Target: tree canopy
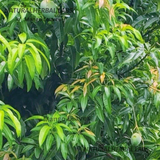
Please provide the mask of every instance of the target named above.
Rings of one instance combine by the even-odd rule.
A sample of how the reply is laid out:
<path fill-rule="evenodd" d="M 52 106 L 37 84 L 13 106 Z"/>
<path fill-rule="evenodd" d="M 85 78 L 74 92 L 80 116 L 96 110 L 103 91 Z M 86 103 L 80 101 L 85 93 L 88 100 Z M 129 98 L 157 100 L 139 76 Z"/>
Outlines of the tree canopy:
<path fill-rule="evenodd" d="M 113 160 L 158 160 L 160 156 L 159 152 L 160 130 L 160 87 L 159 79 L 160 53 L 160 0 L 99 0 L 95 1 L 91 0 L 35 0 L 22 0 L 18 1 L 8 0 L 0 0 L 0 117 L 0 160 L 53 160 Z"/>

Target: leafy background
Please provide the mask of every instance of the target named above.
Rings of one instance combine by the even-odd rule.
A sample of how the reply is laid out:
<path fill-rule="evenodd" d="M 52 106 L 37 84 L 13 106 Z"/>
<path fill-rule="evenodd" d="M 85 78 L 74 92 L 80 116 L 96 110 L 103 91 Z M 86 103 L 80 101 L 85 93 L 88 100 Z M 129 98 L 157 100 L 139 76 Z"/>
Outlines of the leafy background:
<path fill-rule="evenodd" d="M 159 30 L 160 18 L 159 14 L 160 4 L 158 0 L 145 1 L 137 0 L 101 0 L 97 1 L 85 0 L 60 0 L 54 1 L 59 10 L 53 19 L 46 19 L 43 14 L 35 12 L 39 9 L 41 1 L 22 0 L 20 1 L 8 1 L 0 0 L 0 7 L 0 101 L 0 156 L 2 160 L 11 159 L 25 160 L 33 159 L 48 160 L 52 159 L 59 160 L 63 159 L 72 160 L 83 160 L 87 159 L 96 160 L 111 159 L 138 160 L 143 159 L 150 160 L 159 159 L 160 130 L 159 111 L 160 100 L 159 77 L 159 45 L 160 32 Z M 140 133 L 142 140 L 139 146 L 133 146 L 130 139 L 133 133 Z M 26 13 L 18 12 L 21 8 L 29 10 Z"/>

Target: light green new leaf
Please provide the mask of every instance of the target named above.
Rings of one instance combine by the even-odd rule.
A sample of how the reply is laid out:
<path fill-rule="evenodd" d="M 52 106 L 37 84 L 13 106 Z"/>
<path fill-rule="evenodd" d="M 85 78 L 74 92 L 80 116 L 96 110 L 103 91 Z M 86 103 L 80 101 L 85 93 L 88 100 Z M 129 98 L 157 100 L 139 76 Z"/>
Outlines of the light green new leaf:
<path fill-rule="evenodd" d="M 2 14 L 5 19 L 6 21 L 7 19 L 7 18 L 1 9 L 0 10 L 0 14 Z"/>
<path fill-rule="evenodd" d="M 29 48 L 29 50 L 31 53 L 34 59 L 37 72 L 39 73 L 37 74 L 40 74 L 42 69 L 42 63 L 41 58 L 37 49 L 32 43 L 28 43 L 26 44 L 32 48 Z"/>
<path fill-rule="evenodd" d="M 26 33 L 22 32 L 24 33 L 19 34 L 18 36 L 22 43 L 24 43 L 26 41 L 27 37 Z"/>
<path fill-rule="evenodd" d="M 11 74 L 12 74 L 16 65 L 16 60 L 18 53 L 18 48 L 14 48 L 13 50 L 12 48 L 12 53 L 9 53 L 8 58 L 8 68 Z"/>
<path fill-rule="evenodd" d="M 34 116 L 33 116 L 27 119 L 26 121 L 35 119 L 39 119 L 44 120 L 44 117 L 42 116 L 36 115 Z"/>
<path fill-rule="evenodd" d="M 46 49 L 48 49 L 46 45 L 43 43 L 37 40 L 33 39 L 29 39 L 25 42 L 28 43 L 32 43 L 30 44 L 34 43 L 34 42 L 39 44 Z"/>
<path fill-rule="evenodd" d="M 4 111 L 2 110 L 0 110 L 0 129 L 2 132 L 4 125 Z"/>
<path fill-rule="evenodd" d="M 14 116 L 11 110 L 7 108 L 3 108 L 4 111 L 8 113 L 8 115 L 14 124 L 14 126 L 16 130 L 17 136 L 20 137 L 21 133 L 21 125 L 17 118 Z"/>
<path fill-rule="evenodd" d="M 42 56 L 45 60 L 48 66 L 49 70 L 50 73 L 50 64 L 48 60 L 42 51 L 41 51 L 37 48 L 38 51 Z"/>
<path fill-rule="evenodd" d="M 9 13 L 8 22 L 9 22 L 15 18 L 17 16 L 18 12 L 19 6 L 15 5 L 13 7 L 12 5 L 10 12 Z"/>
<path fill-rule="evenodd" d="M 140 40 L 143 44 L 144 41 L 139 31 L 135 29 L 133 29 L 134 34 L 138 40 Z"/>
<path fill-rule="evenodd" d="M 50 127 L 47 125 L 46 125 L 42 127 L 39 134 L 39 146 L 41 147 L 45 140 L 50 130 Z"/>
<path fill-rule="evenodd" d="M 25 12 L 20 12 L 21 21 L 22 20 L 24 20 L 25 16 L 26 18 L 27 12 L 23 13 Z"/>
<path fill-rule="evenodd" d="M 56 125 L 57 132 L 60 138 L 64 141 L 64 140 L 65 134 L 64 136 L 63 129 L 58 125 Z"/>
<path fill-rule="evenodd" d="M 3 108 L 7 108 L 13 111 L 17 114 L 19 120 L 21 118 L 20 113 L 15 109 L 11 106 L 6 104 L 7 105 L 3 105 Z"/>
<path fill-rule="evenodd" d="M 7 48 L 10 54 L 12 55 L 12 51 L 10 46 L 7 40 L 0 34 L 0 40 Z"/>
<path fill-rule="evenodd" d="M 88 98 L 89 97 L 85 96 L 86 97 L 82 96 L 81 101 L 81 107 L 83 112 L 85 111 L 87 104 Z"/>
<path fill-rule="evenodd" d="M 1 129 L 0 131 L 0 151 L 2 149 L 3 143 L 3 137 Z"/>
<path fill-rule="evenodd" d="M 21 60 L 23 56 L 26 48 L 26 44 L 19 44 L 18 47 L 18 55 Z"/>
<path fill-rule="evenodd" d="M 30 75 L 32 79 L 33 80 L 35 73 L 35 66 L 33 57 L 29 55 L 25 55 L 25 59 L 28 69 Z"/>

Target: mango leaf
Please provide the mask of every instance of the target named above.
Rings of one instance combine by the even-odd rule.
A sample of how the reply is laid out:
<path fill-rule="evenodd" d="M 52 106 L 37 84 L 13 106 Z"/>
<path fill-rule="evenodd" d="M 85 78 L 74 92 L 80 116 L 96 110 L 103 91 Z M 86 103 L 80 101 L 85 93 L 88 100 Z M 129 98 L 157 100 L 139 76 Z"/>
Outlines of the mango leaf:
<path fill-rule="evenodd" d="M 5 19 L 6 21 L 7 19 L 7 18 L 1 9 L 0 10 L 0 14 L 2 14 Z"/>
<path fill-rule="evenodd" d="M 46 143 L 46 150 L 49 151 L 53 144 L 54 138 L 52 134 L 50 134 L 47 136 Z"/>
<path fill-rule="evenodd" d="M 57 151 L 60 147 L 61 141 L 61 138 L 56 134 L 54 134 L 54 136 L 56 140 L 56 145 Z"/>
<path fill-rule="evenodd" d="M 105 93 L 103 93 L 103 102 L 107 112 L 110 114 L 111 114 L 111 102 L 110 91 L 109 87 L 104 87 Z"/>
<path fill-rule="evenodd" d="M 39 146 L 41 147 L 45 140 L 50 130 L 50 127 L 47 125 L 46 125 L 42 127 L 39 134 Z"/>
<path fill-rule="evenodd" d="M 85 96 L 86 97 L 82 96 L 81 101 L 81 107 L 83 112 L 85 111 L 87 104 L 88 98 L 89 97 Z"/>
<path fill-rule="evenodd" d="M 11 75 L 9 74 L 7 79 L 7 83 L 9 91 L 11 91 L 11 90 L 13 86 L 14 81 Z"/>
<path fill-rule="evenodd" d="M 42 65 L 41 58 L 36 47 L 31 43 L 26 43 L 27 45 L 31 47 L 30 49 L 29 47 L 29 50 L 31 53 L 34 59 L 37 72 L 39 73 L 37 74 L 40 74 L 42 69 Z"/>
<path fill-rule="evenodd" d="M 96 113 L 99 119 L 103 122 L 104 122 L 104 117 L 103 110 L 100 108 L 102 107 L 96 106 Z"/>
<path fill-rule="evenodd" d="M 63 129 L 58 125 L 56 125 L 57 132 L 59 136 L 61 139 L 62 140 L 64 141 L 65 134 L 64 136 Z"/>
<path fill-rule="evenodd" d="M 121 93 L 117 87 L 116 86 L 112 86 L 115 93 L 118 97 L 119 99 L 120 102 L 121 100 Z"/>
<path fill-rule="evenodd" d="M 25 75 L 27 86 L 27 92 L 31 89 L 32 85 L 32 80 L 27 68 L 25 68 Z"/>
<path fill-rule="evenodd" d="M 8 115 L 14 124 L 14 128 L 16 129 L 17 136 L 20 137 L 21 133 L 21 125 L 17 118 L 17 117 L 14 116 L 11 110 L 7 108 L 3 108 L 4 111 L 8 113 Z"/>
<path fill-rule="evenodd" d="M 68 150 L 67 145 L 66 143 L 62 142 L 61 145 L 61 151 L 62 155 L 65 160 L 67 159 Z"/>
<path fill-rule="evenodd" d="M 4 111 L 2 110 L 0 110 L 0 129 L 2 132 L 4 125 Z"/>
<path fill-rule="evenodd" d="M 30 75 L 32 80 L 33 80 L 35 73 L 35 66 L 33 57 L 29 55 L 25 55 L 25 59 L 28 69 Z"/>
<path fill-rule="evenodd" d="M 38 160 L 39 159 L 41 151 L 40 148 L 39 149 L 38 147 L 34 149 L 35 156 Z"/>
<path fill-rule="evenodd" d="M 9 54 L 13 55 L 12 54 L 12 51 L 10 46 L 7 40 L 0 34 L 0 40 L 7 48 L 9 52 Z"/>
<path fill-rule="evenodd" d="M 2 106 L 4 107 L 2 108 L 6 108 L 11 110 L 15 112 L 18 117 L 19 120 L 21 117 L 19 112 L 11 106 L 6 104 Z"/>
<path fill-rule="evenodd" d="M 17 15 L 18 13 L 19 6 L 15 5 L 13 6 L 12 6 L 10 11 L 9 14 L 8 18 L 8 22 L 12 21 Z"/>
<path fill-rule="evenodd" d="M 22 43 L 24 43 L 26 41 L 27 37 L 26 33 L 22 32 L 24 33 L 19 34 L 18 36 Z"/>
<path fill-rule="evenodd" d="M 2 148 L 3 144 L 3 140 L 2 131 L 0 129 L 0 151 Z"/>

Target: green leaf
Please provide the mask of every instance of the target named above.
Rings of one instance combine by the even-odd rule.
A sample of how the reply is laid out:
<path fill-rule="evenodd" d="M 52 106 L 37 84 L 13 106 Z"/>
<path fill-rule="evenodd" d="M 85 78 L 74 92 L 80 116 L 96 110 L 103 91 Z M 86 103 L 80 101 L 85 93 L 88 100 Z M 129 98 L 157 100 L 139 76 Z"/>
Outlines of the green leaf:
<path fill-rule="evenodd" d="M 24 72 L 24 67 L 22 61 L 19 65 L 19 67 L 17 67 L 18 75 L 18 77 L 19 85 L 22 86 L 23 89 L 23 82 L 25 73 Z"/>
<path fill-rule="evenodd" d="M 32 86 L 32 80 L 27 68 L 25 68 L 25 76 L 27 84 L 27 91 L 28 93 L 31 88 Z"/>
<path fill-rule="evenodd" d="M 25 55 L 25 59 L 28 69 L 29 72 L 32 80 L 33 80 L 35 73 L 35 66 L 33 57 L 29 55 Z"/>
<path fill-rule="evenodd" d="M 2 132 L 4 125 L 4 111 L 2 110 L 0 110 L 0 129 Z"/>
<path fill-rule="evenodd" d="M 48 125 L 46 125 L 42 127 L 39 134 L 39 146 L 41 147 L 45 140 L 49 132 L 50 128 Z"/>
<path fill-rule="evenodd" d="M 9 12 L 8 21 L 9 23 L 11 21 L 17 16 L 18 12 L 19 6 L 15 5 L 11 7 L 11 11 Z"/>
<path fill-rule="evenodd" d="M 74 147 L 78 142 L 79 140 L 79 138 L 78 134 L 75 134 L 73 138 L 72 144 L 73 144 Z"/>
<path fill-rule="evenodd" d="M 5 19 L 6 21 L 7 19 L 7 18 L 1 9 L 0 10 L 0 14 L 2 14 Z"/>
<path fill-rule="evenodd" d="M 13 55 L 12 54 L 12 51 L 10 46 L 7 40 L 0 34 L 0 41 L 8 48 L 9 54 Z"/>
<path fill-rule="evenodd" d="M 86 108 L 87 104 L 88 98 L 87 96 L 84 97 L 83 95 L 81 99 L 81 105 L 83 113 L 84 112 Z"/>
<path fill-rule="evenodd" d="M 101 45 L 102 41 L 102 37 L 98 36 L 94 37 L 96 38 L 96 43 L 94 48 L 96 49 L 97 48 Z"/>
<path fill-rule="evenodd" d="M 31 144 L 35 145 L 37 143 L 31 138 L 25 137 L 20 141 L 23 143 Z"/>
<path fill-rule="evenodd" d="M 35 119 L 39 119 L 44 120 L 44 117 L 43 116 L 35 115 L 33 116 L 28 118 L 26 121 Z"/>
<path fill-rule="evenodd" d="M 2 148 L 3 144 L 3 140 L 2 131 L 0 129 L 0 151 Z"/>
<path fill-rule="evenodd" d="M 56 125 L 57 132 L 60 138 L 64 141 L 64 138 L 65 136 L 62 129 L 59 125 Z"/>
<path fill-rule="evenodd" d="M 46 143 L 46 150 L 49 151 L 53 144 L 54 138 L 52 134 L 51 134 L 47 136 Z"/>
<path fill-rule="evenodd" d="M 67 159 L 67 155 L 68 151 L 67 144 L 63 142 L 61 144 L 61 151 L 62 155 L 65 160 Z"/>
<path fill-rule="evenodd" d="M 56 140 L 56 144 L 57 150 L 60 148 L 61 140 L 61 138 L 56 134 L 54 134 L 54 136 Z"/>
<path fill-rule="evenodd" d="M 26 48 L 26 44 L 19 44 L 18 47 L 18 55 L 21 60 L 23 56 Z"/>
<path fill-rule="evenodd" d="M 24 147 L 22 151 L 22 153 L 25 153 L 29 151 L 34 148 L 34 145 L 28 145 Z"/>
<path fill-rule="evenodd" d="M 118 97 L 119 99 L 120 102 L 121 100 L 121 93 L 117 87 L 116 86 L 112 86 L 115 93 Z"/>
<path fill-rule="evenodd" d="M 97 95 L 98 91 L 101 91 L 101 86 L 97 86 L 97 87 L 93 89 L 92 96 L 93 98 Z"/>
<path fill-rule="evenodd" d="M 8 68 L 11 74 L 12 74 L 14 69 L 16 65 L 16 61 L 15 63 L 18 53 L 18 49 L 17 48 L 13 48 L 15 49 L 12 49 L 12 54 L 9 53 L 8 58 Z"/>
<path fill-rule="evenodd" d="M 17 136 L 20 137 L 21 133 L 21 125 L 17 118 L 17 117 L 14 116 L 11 110 L 7 108 L 3 108 L 4 111 L 8 113 L 8 115 L 14 124 L 14 126 L 16 130 Z"/>
<path fill-rule="evenodd" d="M 39 159 L 41 151 L 40 148 L 35 148 L 34 150 L 35 156 L 38 160 Z"/>
<path fill-rule="evenodd" d="M 10 90 L 14 87 L 13 86 L 14 81 L 11 75 L 9 74 L 7 79 L 7 83 L 9 91 L 12 91 Z"/>
<path fill-rule="evenodd" d="M 35 42 L 36 43 L 40 44 L 43 48 L 48 49 L 46 45 L 43 43 L 35 39 L 28 39 L 26 43 L 31 43 L 31 44 Z"/>
<path fill-rule="evenodd" d="M 45 60 L 48 66 L 49 71 L 50 73 L 51 67 L 50 69 L 50 64 L 48 60 L 44 54 L 43 55 L 43 51 L 42 53 L 39 49 L 37 49 L 38 51 L 42 56 Z"/>
<path fill-rule="evenodd" d="M 7 105 L 3 105 L 3 108 L 7 108 L 13 111 L 17 114 L 19 120 L 21 118 L 20 113 L 15 109 L 11 106 L 6 104 Z"/>
<path fill-rule="evenodd" d="M 4 136 L 7 140 L 9 142 L 10 148 L 12 146 L 14 138 L 13 137 L 11 131 L 7 125 L 5 123 L 4 126 L 3 130 Z"/>
<path fill-rule="evenodd" d="M 125 158 L 119 154 L 119 153 L 115 151 L 111 151 L 113 152 L 109 152 L 113 155 L 118 157 Z"/>
<path fill-rule="evenodd" d="M 25 16 L 26 18 L 27 12 L 20 12 L 21 21 L 22 20 L 24 20 Z"/>
<path fill-rule="evenodd" d="M 107 96 L 104 92 L 103 97 L 103 102 L 107 112 L 110 114 L 111 114 L 111 102 L 110 97 L 107 97 Z"/>
<path fill-rule="evenodd" d="M 41 58 L 36 47 L 31 43 L 27 43 L 27 45 L 28 45 L 32 48 L 29 48 L 29 50 L 31 53 L 34 59 L 37 72 L 39 73 L 37 74 L 40 74 L 42 69 L 42 63 Z"/>
<path fill-rule="evenodd" d="M 83 135 L 80 134 L 79 137 L 79 139 L 82 145 L 85 146 L 86 142 L 86 140 Z"/>
<path fill-rule="evenodd" d="M 18 36 L 22 43 L 24 43 L 26 41 L 27 37 L 26 33 L 22 32 L 24 33 L 19 34 Z"/>
<path fill-rule="evenodd" d="M 103 110 L 100 108 L 102 107 L 96 106 L 96 113 L 99 119 L 103 122 L 104 122 L 104 117 Z"/>
<path fill-rule="evenodd" d="M 144 41 L 139 31 L 135 29 L 133 29 L 134 35 L 135 33 L 136 38 L 142 42 L 144 42 Z"/>

